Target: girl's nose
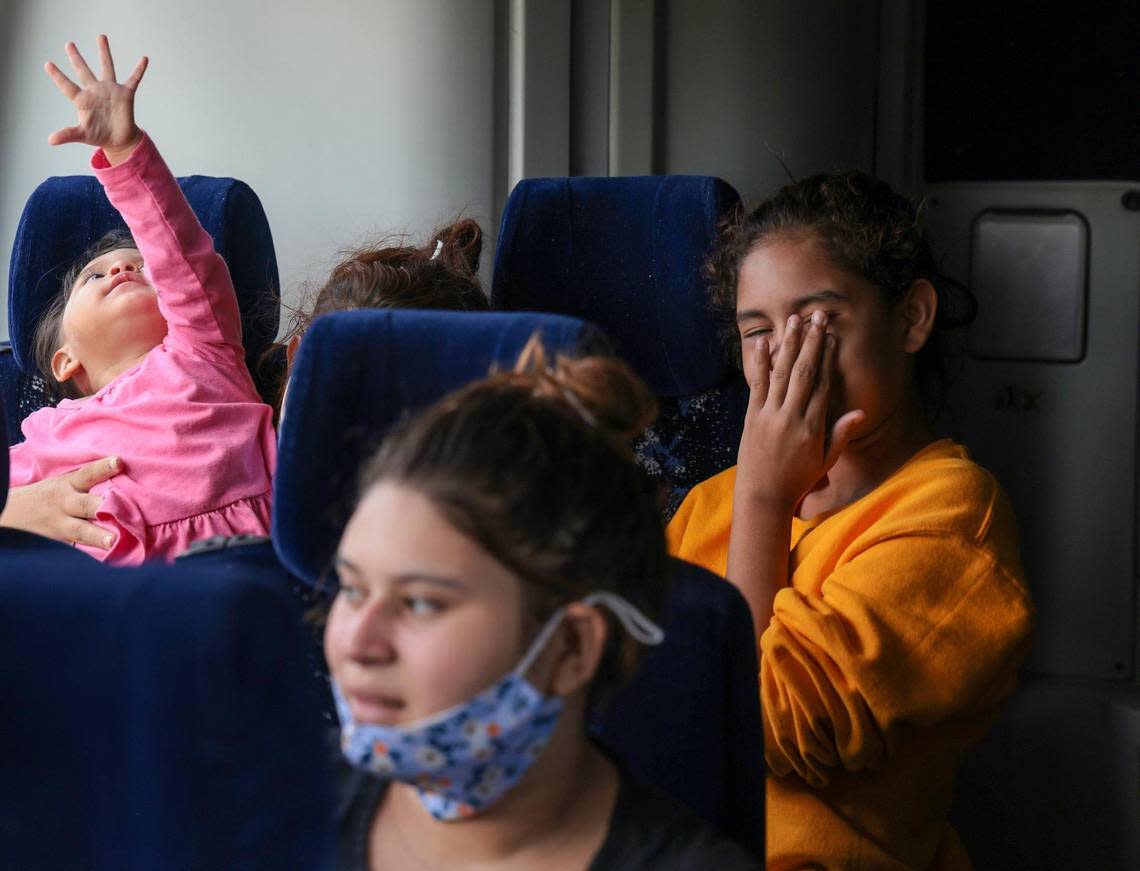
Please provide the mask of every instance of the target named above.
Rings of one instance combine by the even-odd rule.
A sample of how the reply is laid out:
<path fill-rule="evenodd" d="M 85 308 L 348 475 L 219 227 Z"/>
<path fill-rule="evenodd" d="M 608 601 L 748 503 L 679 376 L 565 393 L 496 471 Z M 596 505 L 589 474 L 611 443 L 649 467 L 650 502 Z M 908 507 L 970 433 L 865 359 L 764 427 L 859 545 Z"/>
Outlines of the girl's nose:
<path fill-rule="evenodd" d="M 110 266 L 109 274 L 114 275 L 118 274 L 121 272 L 133 272 L 138 271 L 136 265 L 130 261 L 116 261 Z"/>
<path fill-rule="evenodd" d="M 349 636 L 347 640 L 347 652 L 354 660 L 372 664 L 384 664 L 394 661 L 396 652 L 392 637 L 392 622 L 390 616 L 381 602 L 355 615 L 355 621 L 349 630 Z"/>

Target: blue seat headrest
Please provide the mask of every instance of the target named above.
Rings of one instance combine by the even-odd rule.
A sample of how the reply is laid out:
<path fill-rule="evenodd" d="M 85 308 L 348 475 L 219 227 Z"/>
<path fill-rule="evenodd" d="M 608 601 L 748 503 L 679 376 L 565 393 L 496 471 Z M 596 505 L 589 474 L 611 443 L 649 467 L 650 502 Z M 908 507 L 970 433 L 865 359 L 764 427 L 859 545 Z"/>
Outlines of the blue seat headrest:
<path fill-rule="evenodd" d="M 37 375 L 33 350 L 34 332 L 43 312 L 60 290 L 62 277 L 91 244 L 111 230 L 126 226 L 108 200 L 99 182 L 92 176 L 50 177 L 36 188 L 26 204 L 18 225 L 10 263 L 8 303 L 10 337 L 16 361 L 23 371 Z M 246 183 L 230 178 L 191 176 L 178 179 L 189 203 L 207 232 L 213 237 L 216 250 L 226 260 L 233 280 L 242 316 L 243 340 L 248 362 L 255 362 L 275 338 L 279 322 L 278 271 L 269 225 L 258 197 Z"/>
<path fill-rule="evenodd" d="M 471 381 L 486 375 L 493 366 L 510 368 L 533 333 L 540 332 L 548 351 L 568 353 L 597 350 L 606 344 L 599 330 L 586 322 L 563 316 L 523 313 L 483 313 L 401 310 L 361 310 L 328 314 L 317 319 L 305 335 L 293 367 L 280 434 L 274 497 L 273 539 L 282 563 L 297 576 L 314 584 L 329 564 L 355 501 L 358 471 L 391 427 L 407 412 L 427 405 Z"/>
<path fill-rule="evenodd" d="M 710 308 L 702 266 L 715 240 L 717 220 L 740 198 L 732 187 L 718 178 L 691 176 L 656 176 L 624 178 L 542 178 L 521 180 L 512 191 L 503 214 L 493 274 L 492 305 L 496 309 L 549 311 L 589 318 L 615 340 L 617 349 L 660 396 L 691 396 L 716 386 L 733 373 L 722 351 L 720 328 Z"/>

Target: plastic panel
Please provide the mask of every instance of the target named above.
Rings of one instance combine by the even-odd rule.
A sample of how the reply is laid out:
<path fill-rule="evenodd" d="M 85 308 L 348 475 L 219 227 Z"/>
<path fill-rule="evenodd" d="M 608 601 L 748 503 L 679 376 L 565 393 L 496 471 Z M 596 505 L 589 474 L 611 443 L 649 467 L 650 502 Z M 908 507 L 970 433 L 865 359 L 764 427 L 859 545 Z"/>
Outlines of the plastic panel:
<path fill-rule="evenodd" d="M 1044 183 L 958 183 L 928 187 L 928 219 L 936 244 L 944 251 L 943 270 L 959 280 L 969 279 L 971 230 L 979 216 L 991 211 L 1076 212 L 1086 219 L 1090 239 L 1085 357 L 1074 363 L 968 359 L 952 391 L 943 430 L 962 439 L 1005 486 L 1017 511 L 1026 571 L 1039 612 L 1038 636 L 1028 664 L 1032 670 L 1057 675 L 1126 679 L 1133 673 L 1136 614 L 1138 331 L 1140 327 L 1140 214 L 1122 208 L 1122 195 L 1136 184 L 1104 182 L 1052 182 Z"/>
<path fill-rule="evenodd" d="M 1074 362 L 1084 357 L 1089 233 L 1085 218 L 1074 212 L 1013 212 L 988 211 L 979 216 L 973 227 L 971 266 L 971 285 L 982 304 L 971 338 L 971 350 L 981 357 Z"/>

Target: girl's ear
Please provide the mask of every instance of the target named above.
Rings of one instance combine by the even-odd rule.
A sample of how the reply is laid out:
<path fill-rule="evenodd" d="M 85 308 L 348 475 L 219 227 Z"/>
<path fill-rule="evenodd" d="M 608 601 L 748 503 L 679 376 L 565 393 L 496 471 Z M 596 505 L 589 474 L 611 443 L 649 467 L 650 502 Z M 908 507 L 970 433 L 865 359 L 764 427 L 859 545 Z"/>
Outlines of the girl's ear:
<path fill-rule="evenodd" d="M 57 382 L 62 383 L 74 377 L 82 368 L 81 363 L 72 356 L 69 347 L 65 345 L 54 353 L 51 359 L 52 374 Z"/>
<path fill-rule="evenodd" d="M 608 622 L 600 609 L 592 605 L 576 602 L 567 606 L 559 630 L 555 636 L 559 641 L 551 644 L 552 650 L 556 651 L 548 684 L 550 695 L 568 696 L 589 685 L 596 673 L 604 652 L 609 630 Z"/>
<path fill-rule="evenodd" d="M 287 371 L 291 370 L 295 356 L 299 347 L 301 339 L 301 334 L 294 334 L 288 341 L 286 347 Z"/>
<path fill-rule="evenodd" d="M 901 316 L 903 331 L 903 348 L 905 352 L 913 354 L 922 349 L 933 331 L 938 307 L 937 291 L 927 279 L 919 279 L 913 283 L 903 300 L 901 308 Z"/>

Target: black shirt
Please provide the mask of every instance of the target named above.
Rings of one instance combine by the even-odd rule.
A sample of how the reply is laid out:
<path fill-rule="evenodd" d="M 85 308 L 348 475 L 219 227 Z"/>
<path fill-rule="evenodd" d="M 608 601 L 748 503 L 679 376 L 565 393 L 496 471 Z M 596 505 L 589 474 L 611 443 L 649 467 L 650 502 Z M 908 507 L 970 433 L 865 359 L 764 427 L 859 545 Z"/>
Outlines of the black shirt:
<path fill-rule="evenodd" d="M 764 867 L 759 859 L 723 835 L 684 806 L 663 792 L 639 782 L 621 769 L 618 794 L 605 840 L 586 871 L 721 871 L 753 871 Z M 368 832 L 387 787 L 386 781 L 344 764 L 341 769 L 337 871 L 368 871 Z"/>

